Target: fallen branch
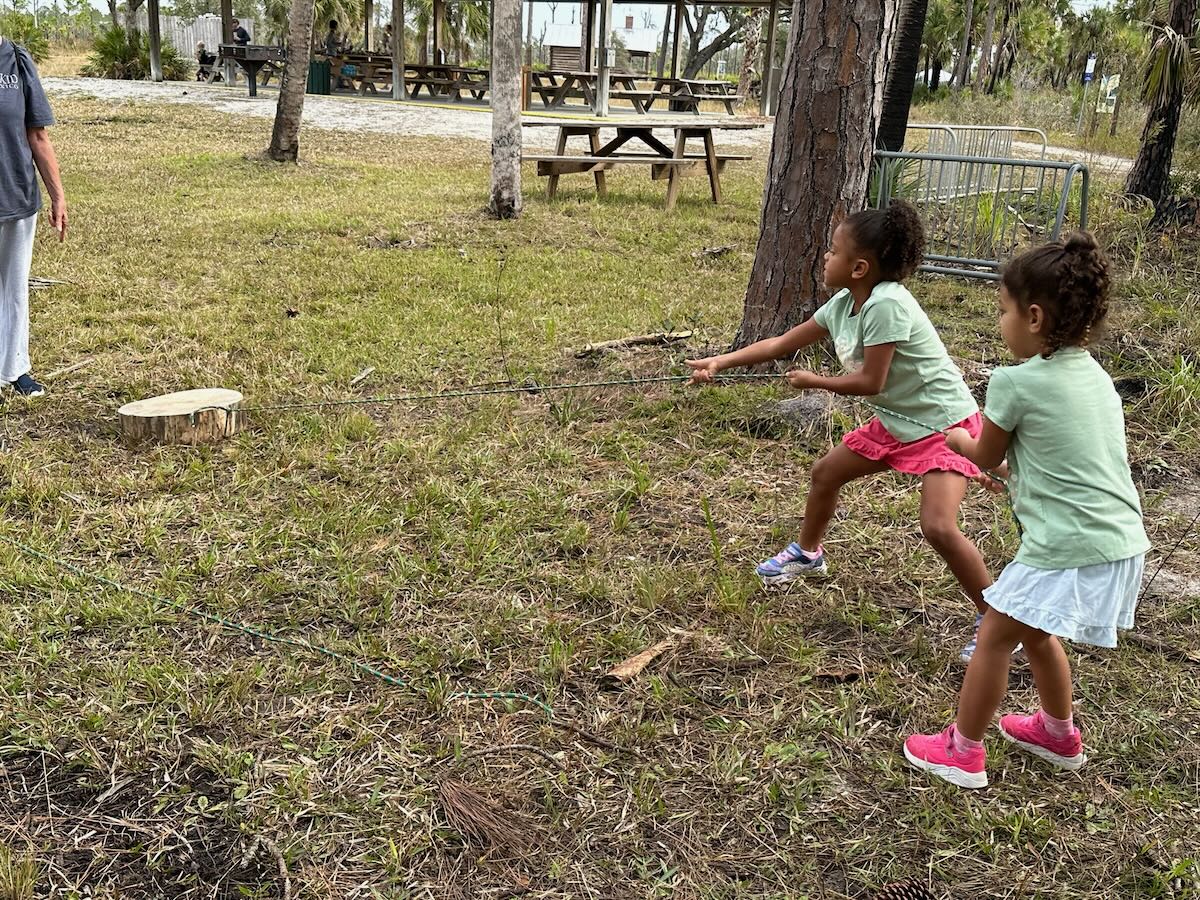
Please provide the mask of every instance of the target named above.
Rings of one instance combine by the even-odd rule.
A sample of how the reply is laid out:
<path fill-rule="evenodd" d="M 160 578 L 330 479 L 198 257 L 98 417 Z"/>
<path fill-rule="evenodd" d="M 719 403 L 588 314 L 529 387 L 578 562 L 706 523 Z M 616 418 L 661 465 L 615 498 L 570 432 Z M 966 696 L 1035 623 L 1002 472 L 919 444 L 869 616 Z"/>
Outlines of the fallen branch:
<path fill-rule="evenodd" d="M 1128 632 L 1123 636 L 1131 643 L 1161 653 L 1166 656 L 1175 658 L 1194 663 L 1200 663 L 1200 653 L 1181 648 L 1155 637 L 1134 632 Z"/>
<path fill-rule="evenodd" d="M 364 369 L 351 379 L 348 386 L 353 387 L 360 383 L 377 370 L 372 366 Z"/>
<path fill-rule="evenodd" d="M 689 330 L 681 332 L 663 332 L 632 336 L 625 338 L 594 343 L 590 343 L 581 349 L 574 352 L 575 357 L 580 358 L 599 354 L 606 351 L 625 349 L 636 346 L 657 345 L 665 345 L 685 340 L 693 336 L 693 332 Z"/>
<path fill-rule="evenodd" d="M 496 803 L 469 786 L 457 781 L 447 780 L 441 784 L 439 791 L 440 801 L 448 821 L 463 837 L 484 846 L 502 847 L 511 851 L 521 851 L 528 852 L 540 836 L 536 824 L 525 817 Z"/>
<path fill-rule="evenodd" d="M 508 751 L 524 751 L 536 754 L 544 758 L 552 765 L 562 770 L 566 770 L 564 764 L 550 753 L 544 749 L 534 745 L 517 743 L 513 744 L 491 746 L 471 751 L 462 755 L 456 762 L 460 763 L 470 759 Z"/>
<path fill-rule="evenodd" d="M 265 847 L 275 860 L 282 883 L 282 900 L 291 900 L 291 881 L 284 857 L 276 844 L 266 837 L 260 837 L 261 845 Z"/>
<path fill-rule="evenodd" d="M 90 357 L 59 369 L 52 371 L 43 377 L 48 381 L 66 375 L 84 368 L 95 362 L 95 357 Z"/>
<path fill-rule="evenodd" d="M 570 722 L 555 720 L 554 724 L 597 746 L 617 752 L 629 754 L 640 760 L 645 760 L 644 755 L 635 749 L 621 746 Z"/>

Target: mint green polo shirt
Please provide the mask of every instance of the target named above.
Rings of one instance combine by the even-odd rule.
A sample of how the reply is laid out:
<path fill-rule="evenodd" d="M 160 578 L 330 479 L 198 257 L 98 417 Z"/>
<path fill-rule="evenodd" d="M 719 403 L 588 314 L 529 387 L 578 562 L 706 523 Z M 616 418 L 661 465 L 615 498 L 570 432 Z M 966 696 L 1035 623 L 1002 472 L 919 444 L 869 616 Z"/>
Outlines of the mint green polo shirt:
<path fill-rule="evenodd" d="M 1025 531 L 1016 561 L 1038 569 L 1067 569 L 1121 560 L 1146 552 L 1151 547 L 1143 526 L 1140 500 L 1128 464 L 1123 413 L 1119 397 L 1107 372 L 1082 347 L 1058 350 L 1050 359 L 1037 356 L 1019 365 L 996 369 L 990 378 L 984 414 L 988 420 L 1012 435 L 1008 451 L 1014 509 Z"/>
<path fill-rule="evenodd" d="M 906 443 L 929 437 L 932 429 L 944 430 L 975 414 L 978 408 L 959 370 L 952 360 L 929 318 L 910 292 L 898 282 L 880 282 L 856 315 L 853 310 L 854 300 L 848 289 L 839 292 L 816 311 L 814 318 L 832 337 L 837 355 L 846 371 L 852 372 L 862 367 L 864 347 L 892 343 L 896 344 L 891 366 L 882 392 L 865 400 L 883 410 L 877 413 L 886 430 L 899 441 Z M 888 413 L 894 412 L 928 426 L 920 427 Z"/>

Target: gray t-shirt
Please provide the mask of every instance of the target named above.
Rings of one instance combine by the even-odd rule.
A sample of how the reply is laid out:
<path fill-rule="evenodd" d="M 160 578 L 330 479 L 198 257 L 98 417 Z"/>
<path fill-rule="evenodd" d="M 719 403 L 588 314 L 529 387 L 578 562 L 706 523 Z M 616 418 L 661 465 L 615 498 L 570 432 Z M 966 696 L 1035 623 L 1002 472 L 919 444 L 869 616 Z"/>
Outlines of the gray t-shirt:
<path fill-rule="evenodd" d="M 26 50 L 5 39 L 0 39 L 0 221 L 29 218 L 41 209 L 41 196 L 27 133 L 28 128 L 54 125 L 54 117 L 37 75 L 33 61 Z"/>

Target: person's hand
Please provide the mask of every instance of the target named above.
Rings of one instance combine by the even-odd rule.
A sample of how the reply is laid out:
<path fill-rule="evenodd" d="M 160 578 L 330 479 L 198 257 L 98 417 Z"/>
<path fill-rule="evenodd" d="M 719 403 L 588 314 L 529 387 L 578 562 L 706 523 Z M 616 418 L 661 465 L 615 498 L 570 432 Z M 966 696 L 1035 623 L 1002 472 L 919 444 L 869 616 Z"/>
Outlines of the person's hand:
<path fill-rule="evenodd" d="M 973 480 L 985 489 L 993 493 L 1002 493 L 1005 489 L 1005 482 L 1011 476 L 1007 461 L 1003 461 L 998 467 L 987 472 L 981 471 Z"/>
<path fill-rule="evenodd" d="M 946 432 L 946 444 L 951 450 L 960 455 L 965 455 L 963 451 L 973 440 L 970 434 L 965 428 L 955 427 Z"/>
<path fill-rule="evenodd" d="M 712 384 L 721 370 L 717 365 L 715 356 L 697 360 L 687 360 L 685 361 L 692 371 L 688 385 L 707 384 Z"/>
<path fill-rule="evenodd" d="M 810 388 L 816 387 L 819 376 L 810 371 L 801 369 L 792 369 L 787 372 L 784 377 L 792 387 L 800 390 Z"/>
<path fill-rule="evenodd" d="M 68 217 L 65 199 L 60 201 L 52 201 L 50 215 L 50 225 L 58 232 L 60 243 L 64 241 L 67 233 Z"/>

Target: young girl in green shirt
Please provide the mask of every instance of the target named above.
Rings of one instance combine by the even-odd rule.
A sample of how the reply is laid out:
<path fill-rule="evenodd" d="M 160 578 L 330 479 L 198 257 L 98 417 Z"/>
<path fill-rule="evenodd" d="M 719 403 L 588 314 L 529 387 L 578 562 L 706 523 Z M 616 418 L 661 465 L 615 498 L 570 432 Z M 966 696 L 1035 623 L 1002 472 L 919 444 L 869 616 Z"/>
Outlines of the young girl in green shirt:
<path fill-rule="evenodd" d="M 960 695 L 957 721 L 938 734 L 909 736 L 903 749 L 910 763 L 961 787 L 978 788 L 988 785 L 982 739 L 1007 690 L 1010 653 L 1023 642 L 1042 706 L 1033 716 L 1007 715 L 998 723 L 1002 737 L 1062 769 L 1077 769 L 1085 762 L 1080 731 L 1073 724 L 1071 671 L 1059 637 L 1110 648 L 1116 646 L 1116 630 L 1131 628 L 1149 543 L 1143 527 L 1139 498 L 1128 467 L 1122 405 L 1109 376 L 1084 348 L 1107 313 L 1110 282 L 1108 262 L 1091 235 L 1079 232 L 1062 243 L 1047 244 L 1020 255 L 1004 271 L 999 292 L 999 326 L 1006 345 L 1021 364 L 996 370 L 990 380 L 980 435 L 954 428 L 948 436 L 948 445 L 983 468 L 998 467 L 1007 457 L 1015 513 L 1023 526 L 1022 547 L 994 585 L 984 591 L 988 608 Z"/>
<path fill-rule="evenodd" d="M 848 217 L 834 232 L 831 248 L 825 253 L 824 282 L 836 292 L 812 318 L 777 337 L 757 342 L 738 351 L 689 362 L 693 384 L 710 383 L 721 370 L 784 358 L 829 336 L 847 373 L 833 377 L 793 368 L 786 376 L 793 388 L 820 389 L 867 399 L 879 415 L 851 433 L 813 465 L 802 527 L 797 541 L 758 566 L 757 572 L 769 585 L 827 571 L 826 554 L 822 544 L 842 487 L 853 480 L 890 470 L 921 477 L 920 526 L 925 537 L 946 562 L 981 613 L 985 608 L 982 594 L 992 581 L 977 547 L 961 533 L 957 517 L 970 478 L 992 486 L 975 465 L 947 447 L 944 431 L 956 425 L 977 436 L 981 420 L 975 400 L 925 312 L 901 282 L 914 272 L 923 258 L 924 231 L 917 211 L 908 203 L 896 200 L 886 211 L 866 210 Z M 961 655 L 968 660 L 975 645 L 974 638 Z"/>

